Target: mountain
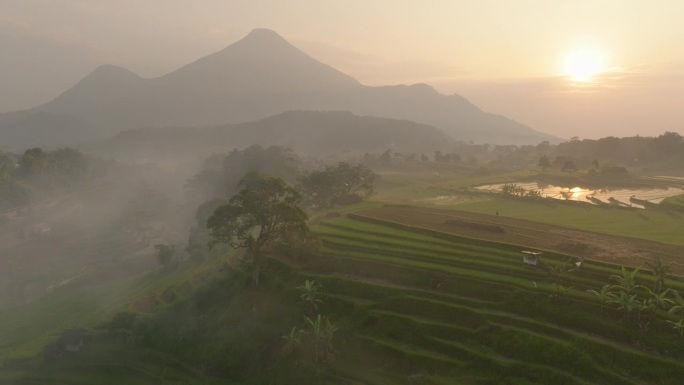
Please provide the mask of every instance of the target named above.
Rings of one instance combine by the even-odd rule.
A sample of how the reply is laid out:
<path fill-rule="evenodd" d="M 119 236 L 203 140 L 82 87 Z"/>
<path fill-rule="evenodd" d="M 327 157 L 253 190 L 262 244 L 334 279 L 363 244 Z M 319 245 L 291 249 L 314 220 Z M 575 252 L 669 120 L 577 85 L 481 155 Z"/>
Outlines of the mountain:
<path fill-rule="evenodd" d="M 106 136 L 132 128 L 185 126 L 194 127 L 252 121 L 290 110 L 344 110 L 358 114 L 409 120 L 434 126 L 443 130 L 456 139 L 508 144 L 537 143 L 544 140 L 558 141 L 554 137 L 544 134 L 512 120 L 484 112 L 461 96 L 456 95 L 446 96 L 426 85 L 371 87 L 363 85 L 351 77 L 310 57 L 273 31 L 258 28 L 241 40 L 218 52 L 200 59 L 166 75 L 156 78 L 142 78 L 123 68 L 109 65 L 101 66 L 70 89 L 48 103 L 28 110 L 28 114 L 40 112 L 77 118 L 93 128 L 86 138 L 78 137 L 68 138 L 74 141 Z M 11 119 L 0 115 L 0 142 L 9 140 L 3 133 L 8 130 L 6 121 Z M 52 129 L 50 123 L 40 127 L 47 132 Z"/>
<path fill-rule="evenodd" d="M 5 149 L 9 150 L 19 148 L 24 149 L 49 144 L 54 147 L 69 146 L 85 141 L 96 139 L 95 133 L 90 125 L 82 119 L 73 115 L 67 115 L 47 112 L 39 111 L 23 111 L 4 115 L 4 121 L 0 121 L 0 150 Z"/>
<path fill-rule="evenodd" d="M 368 153 L 381 153 L 389 149 L 404 153 L 424 153 L 430 155 L 436 150 L 448 150 L 453 140 L 442 131 L 434 127 L 403 120 L 372 117 L 360 117 L 345 111 L 288 111 L 283 113 L 253 122 L 198 128 L 177 127 L 169 128 L 147 128 L 128 130 L 118 134 L 111 138 L 91 145 L 87 150 L 110 157 L 140 160 L 196 159 L 200 155 L 205 155 L 214 152 L 225 152 L 255 144 L 264 146 L 279 145 L 287 146 L 299 154 L 321 156 L 343 153 L 357 155 Z"/>

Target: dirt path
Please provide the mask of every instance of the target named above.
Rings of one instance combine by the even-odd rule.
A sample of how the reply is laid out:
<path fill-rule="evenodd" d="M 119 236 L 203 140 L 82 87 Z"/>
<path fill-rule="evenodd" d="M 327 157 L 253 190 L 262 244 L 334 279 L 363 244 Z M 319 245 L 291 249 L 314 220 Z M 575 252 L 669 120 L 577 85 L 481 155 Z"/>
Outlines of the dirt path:
<path fill-rule="evenodd" d="M 652 259 L 659 256 L 663 262 L 676 262 L 672 267 L 675 274 L 684 275 L 684 247 L 640 239 L 616 236 L 577 230 L 530 221 L 506 217 L 444 209 L 407 206 L 386 206 L 381 208 L 368 209 L 355 213 L 363 216 L 396 222 L 407 225 L 475 238 L 520 245 L 524 247 L 546 249 L 581 257 L 637 267 L 645 268 L 645 259 Z"/>

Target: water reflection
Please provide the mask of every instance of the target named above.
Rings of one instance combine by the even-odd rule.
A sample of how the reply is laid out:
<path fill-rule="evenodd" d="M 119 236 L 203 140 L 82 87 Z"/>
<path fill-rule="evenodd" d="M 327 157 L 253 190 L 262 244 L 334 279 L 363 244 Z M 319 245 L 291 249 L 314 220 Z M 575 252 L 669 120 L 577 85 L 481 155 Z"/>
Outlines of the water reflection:
<path fill-rule="evenodd" d="M 640 205 L 630 202 L 630 198 L 635 198 L 653 203 L 659 203 L 666 198 L 684 193 L 684 189 L 672 187 L 668 188 L 654 188 L 624 189 L 608 190 L 607 188 L 595 189 L 588 189 L 577 186 L 573 187 L 564 187 L 545 184 L 538 182 L 536 183 L 518 183 L 517 185 L 527 191 L 538 191 L 544 197 L 548 197 L 556 199 L 579 201 L 597 204 L 614 204 L 644 208 Z M 496 184 L 476 187 L 476 189 L 500 192 L 503 184 Z"/>

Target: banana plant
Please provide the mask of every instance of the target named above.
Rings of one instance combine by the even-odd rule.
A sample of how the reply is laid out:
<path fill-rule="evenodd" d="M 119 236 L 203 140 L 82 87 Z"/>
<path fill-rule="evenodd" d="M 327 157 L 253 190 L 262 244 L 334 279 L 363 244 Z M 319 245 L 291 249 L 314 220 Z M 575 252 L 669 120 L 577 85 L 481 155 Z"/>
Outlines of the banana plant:
<path fill-rule="evenodd" d="M 641 309 L 642 304 L 639 300 L 637 294 L 629 294 L 627 291 L 621 290 L 618 295 L 614 296 L 616 297 L 612 299 L 607 303 L 617 305 L 617 309 L 623 312 L 623 319 L 629 319 L 633 311 Z"/>
<path fill-rule="evenodd" d="M 628 272 L 624 266 L 621 266 L 621 275 L 613 274 L 609 278 L 617 283 L 611 287 L 617 290 L 624 291 L 628 294 L 633 294 L 638 289 L 646 289 L 645 286 L 636 283 L 636 279 L 638 274 L 640 270 L 637 268 L 630 272 Z"/>
<path fill-rule="evenodd" d="M 654 319 L 658 310 L 665 310 L 667 311 L 672 308 L 676 304 L 674 300 L 670 298 L 671 294 L 677 292 L 669 288 L 661 292 L 652 291 L 650 292 L 651 296 L 648 300 L 648 302 L 651 307 L 652 311 L 651 316 L 651 320 Z"/>
<path fill-rule="evenodd" d="M 604 309 L 605 305 L 613 302 L 617 297 L 615 293 L 611 291 L 611 285 L 604 285 L 600 291 L 592 290 L 588 290 L 586 291 L 597 296 L 600 300 L 600 312 L 602 319 L 604 315 Z"/>
<path fill-rule="evenodd" d="M 332 342 L 334 334 L 339 328 L 330 322 L 329 318 L 323 316 L 319 314 L 313 320 L 305 316 L 305 320 L 309 327 L 310 331 L 314 337 L 316 362 L 319 363 L 326 363 L 331 359 L 334 351 Z"/>
<path fill-rule="evenodd" d="M 665 285 L 665 279 L 670 275 L 671 271 L 671 266 L 674 262 L 664 263 L 662 262 L 658 256 L 653 260 L 645 262 L 647 266 L 651 267 L 653 274 L 656 278 L 654 283 L 653 290 L 656 294 L 657 293 L 661 292 Z"/>
<path fill-rule="evenodd" d="M 314 280 L 305 280 L 305 284 L 296 288 L 301 292 L 300 297 L 304 301 L 307 308 L 307 314 L 313 314 L 318 310 L 318 306 L 324 302 L 320 299 L 321 293 L 321 286 Z"/>
<path fill-rule="evenodd" d="M 684 318 L 681 318 L 680 320 L 676 322 L 672 321 L 665 321 L 668 323 L 671 325 L 672 325 L 673 329 L 677 331 L 680 337 L 683 336 L 684 336 Z"/>
<path fill-rule="evenodd" d="M 304 334 L 304 330 L 299 329 L 298 330 L 296 326 L 291 329 L 290 333 L 280 337 L 285 340 L 285 344 L 282 351 L 286 354 L 290 354 L 294 352 L 302 343 L 301 336 Z"/>

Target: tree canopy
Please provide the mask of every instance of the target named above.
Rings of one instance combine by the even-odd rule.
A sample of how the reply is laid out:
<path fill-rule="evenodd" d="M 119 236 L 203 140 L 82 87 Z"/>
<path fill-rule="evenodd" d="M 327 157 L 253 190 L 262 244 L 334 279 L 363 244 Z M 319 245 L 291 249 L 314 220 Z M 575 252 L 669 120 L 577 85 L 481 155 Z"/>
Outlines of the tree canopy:
<path fill-rule="evenodd" d="M 374 193 L 374 184 L 375 174 L 369 169 L 361 164 L 353 166 L 345 162 L 341 162 L 334 166 L 328 166 L 323 170 L 313 171 L 301 179 L 301 187 L 304 192 L 311 203 L 319 207 L 328 207 L 337 200 L 344 199 L 345 197 L 354 196 L 360 200 L 365 199 Z"/>
<path fill-rule="evenodd" d="M 227 204 L 217 207 L 207 221 L 207 227 L 210 231 L 209 247 L 221 243 L 227 244 L 234 248 L 246 248 L 254 263 L 254 281 L 258 286 L 259 267 L 261 255 L 268 248 L 280 242 L 288 242 L 292 237 L 306 240 L 309 236 L 309 231 L 307 223 L 308 216 L 298 205 L 301 199 L 301 193 L 285 183 L 282 179 L 253 172 L 246 175 L 238 182 L 239 192 L 230 199 Z"/>
<path fill-rule="evenodd" d="M 97 162 L 76 150 L 67 148 L 47 151 L 38 147 L 25 150 L 24 154 L 0 153 L 0 210 L 29 203 L 43 198 L 49 194 L 61 189 L 78 189 L 79 184 L 88 181 L 101 174 L 101 170 L 97 168 Z"/>
<path fill-rule="evenodd" d="M 253 145 L 242 150 L 234 150 L 226 155 L 215 155 L 206 159 L 203 170 L 193 177 L 186 185 L 188 192 L 195 196 L 198 203 L 213 199 L 225 197 L 226 192 L 232 193 L 237 191 L 240 178 L 251 172 L 258 172 L 279 177 L 288 182 L 293 182 L 299 173 L 300 162 L 298 156 L 288 148 L 277 146 L 272 146 L 265 148 L 259 145 Z"/>

